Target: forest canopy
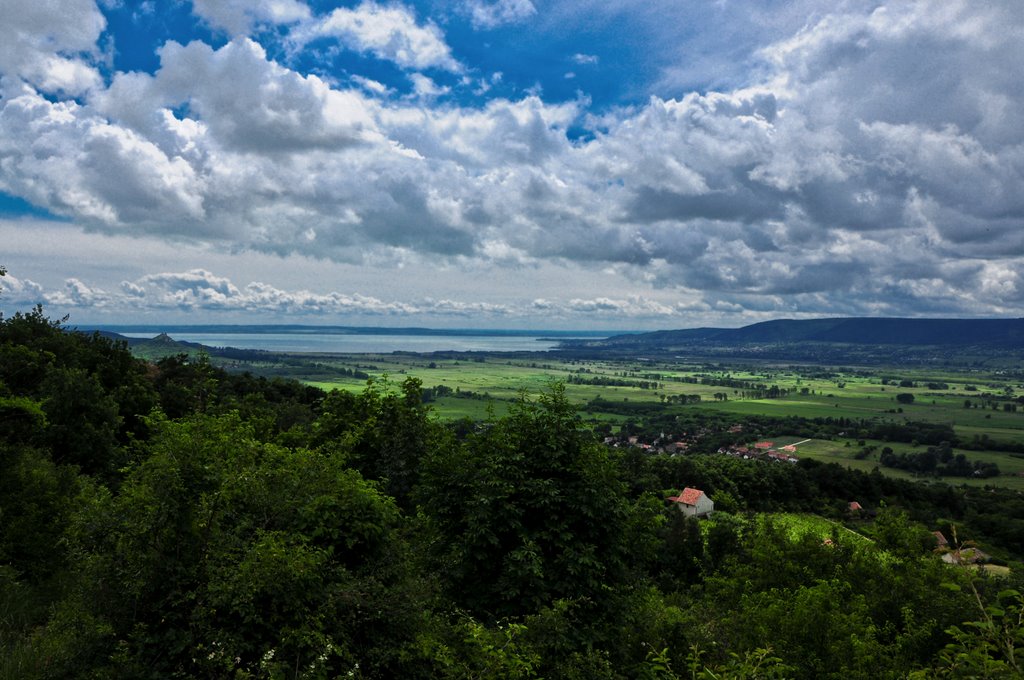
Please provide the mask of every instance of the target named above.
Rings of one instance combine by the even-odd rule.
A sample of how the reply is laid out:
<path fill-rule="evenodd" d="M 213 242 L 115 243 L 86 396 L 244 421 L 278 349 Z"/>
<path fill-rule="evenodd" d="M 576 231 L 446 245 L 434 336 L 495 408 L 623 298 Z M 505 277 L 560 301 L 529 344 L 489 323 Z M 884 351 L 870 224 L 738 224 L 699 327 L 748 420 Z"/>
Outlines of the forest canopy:
<path fill-rule="evenodd" d="M 361 393 L 329 392 L 291 381 L 224 372 L 203 357 L 176 356 L 147 364 L 103 336 L 75 333 L 37 310 L 0 319 L 0 677 L 469 678 L 614 678 L 741 677 L 834 678 L 1018 676 L 1022 645 L 1020 570 L 996 577 L 944 562 L 936 551 L 963 555 L 980 539 L 1015 567 L 1023 552 L 1024 502 L 1009 492 L 972 494 L 940 484 L 926 486 L 811 462 L 783 465 L 698 454 L 673 456 L 607 448 L 584 426 L 558 383 L 533 400 L 523 394 L 506 416 L 452 426 L 433 418 L 418 380 L 370 380 Z M 686 486 L 704 490 L 719 508 L 709 519 L 690 519 L 665 499 Z M 870 516 L 850 516 L 852 498 L 871 510 Z M 944 531 L 951 544 L 940 549 L 935 531 Z"/>

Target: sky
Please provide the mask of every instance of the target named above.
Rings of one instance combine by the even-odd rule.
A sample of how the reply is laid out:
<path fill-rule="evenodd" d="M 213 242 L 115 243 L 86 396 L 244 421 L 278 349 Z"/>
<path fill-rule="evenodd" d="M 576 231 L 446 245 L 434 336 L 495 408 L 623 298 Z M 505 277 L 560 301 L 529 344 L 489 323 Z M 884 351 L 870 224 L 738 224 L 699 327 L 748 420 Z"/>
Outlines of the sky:
<path fill-rule="evenodd" d="M 289 323 L 498 328 L 630 329 L 734 327 L 769 319 L 849 316 L 1022 317 L 1024 308 L 1024 17 L 1019 0 L 862 2 L 858 0 L 452 0 L 328 2 L 306 0 L 0 0 L 0 266 L 0 309 L 7 315 L 41 302 L 49 316 L 70 315 L 71 323 Z"/>

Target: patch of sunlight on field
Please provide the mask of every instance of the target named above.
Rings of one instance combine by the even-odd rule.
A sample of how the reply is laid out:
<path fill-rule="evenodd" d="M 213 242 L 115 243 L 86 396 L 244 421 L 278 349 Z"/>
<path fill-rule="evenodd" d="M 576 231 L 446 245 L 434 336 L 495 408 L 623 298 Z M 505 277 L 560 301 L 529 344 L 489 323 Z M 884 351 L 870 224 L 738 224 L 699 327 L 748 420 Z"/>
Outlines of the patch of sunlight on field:
<path fill-rule="evenodd" d="M 768 518 L 786 531 L 790 540 L 798 540 L 806 534 L 822 540 L 831 537 L 834 531 L 840 540 L 849 539 L 858 545 L 871 545 L 872 540 L 836 522 L 817 515 L 802 513 L 766 513 L 760 516 Z"/>

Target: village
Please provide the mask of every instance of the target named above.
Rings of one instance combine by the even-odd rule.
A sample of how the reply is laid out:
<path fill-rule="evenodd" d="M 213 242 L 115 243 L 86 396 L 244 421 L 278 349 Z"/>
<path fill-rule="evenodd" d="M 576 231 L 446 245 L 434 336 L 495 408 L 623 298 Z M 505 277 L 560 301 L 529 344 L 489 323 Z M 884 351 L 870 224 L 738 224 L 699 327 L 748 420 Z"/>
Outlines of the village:
<path fill-rule="evenodd" d="M 681 455 L 687 453 L 696 442 L 711 434 L 720 434 L 708 428 L 699 428 L 691 432 L 684 432 L 679 435 L 660 433 L 654 438 L 646 438 L 642 435 L 612 435 L 604 437 L 603 444 L 615 448 L 637 448 L 652 454 Z M 748 444 L 742 442 L 743 425 L 736 424 L 730 427 L 726 432 L 736 435 L 740 441 L 731 445 L 719 447 L 716 453 L 746 460 L 762 460 L 794 464 L 800 460 L 796 454 L 798 445 L 805 442 L 778 446 L 772 441 L 763 440 Z"/>

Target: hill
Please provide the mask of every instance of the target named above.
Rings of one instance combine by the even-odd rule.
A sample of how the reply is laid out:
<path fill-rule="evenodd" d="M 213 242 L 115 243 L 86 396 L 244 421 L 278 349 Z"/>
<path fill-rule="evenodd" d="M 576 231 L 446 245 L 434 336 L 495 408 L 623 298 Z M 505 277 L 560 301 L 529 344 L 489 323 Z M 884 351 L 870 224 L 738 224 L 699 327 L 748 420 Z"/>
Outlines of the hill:
<path fill-rule="evenodd" d="M 78 329 L 78 332 L 87 335 L 95 334 L 103 338 L 116 342 L 124 343 L 131 351 L 134 356 L 151 361 L 181 354 L 191 355 L 204 350 L 208 354 L 212 354 L 218 350 L 205 347 L 201 344 L 175 340 L 166 333 L 160 333 L 152 338 L 136 338 L 127 336 L 108 330 L 92 330 Z"/>
<path fill-rule="evenodd" d="M 944 353 L 973 351 L 1018 354 L 1024 347 L 1024 319 L 923 319 L 901 318 L 835 318 L 806 320 L 772 320 L 734 329 L 714 328 L 687 329 L 614 336 L 601 340 L 568 341 L 561 345 L 562 350 L 617 354 L 625 352 L 655 354 L 680 352 L 757 354 L 761 358 L 863 360 L 873 357 L 901 361 L 901 351 L 931 348 Z"/>

